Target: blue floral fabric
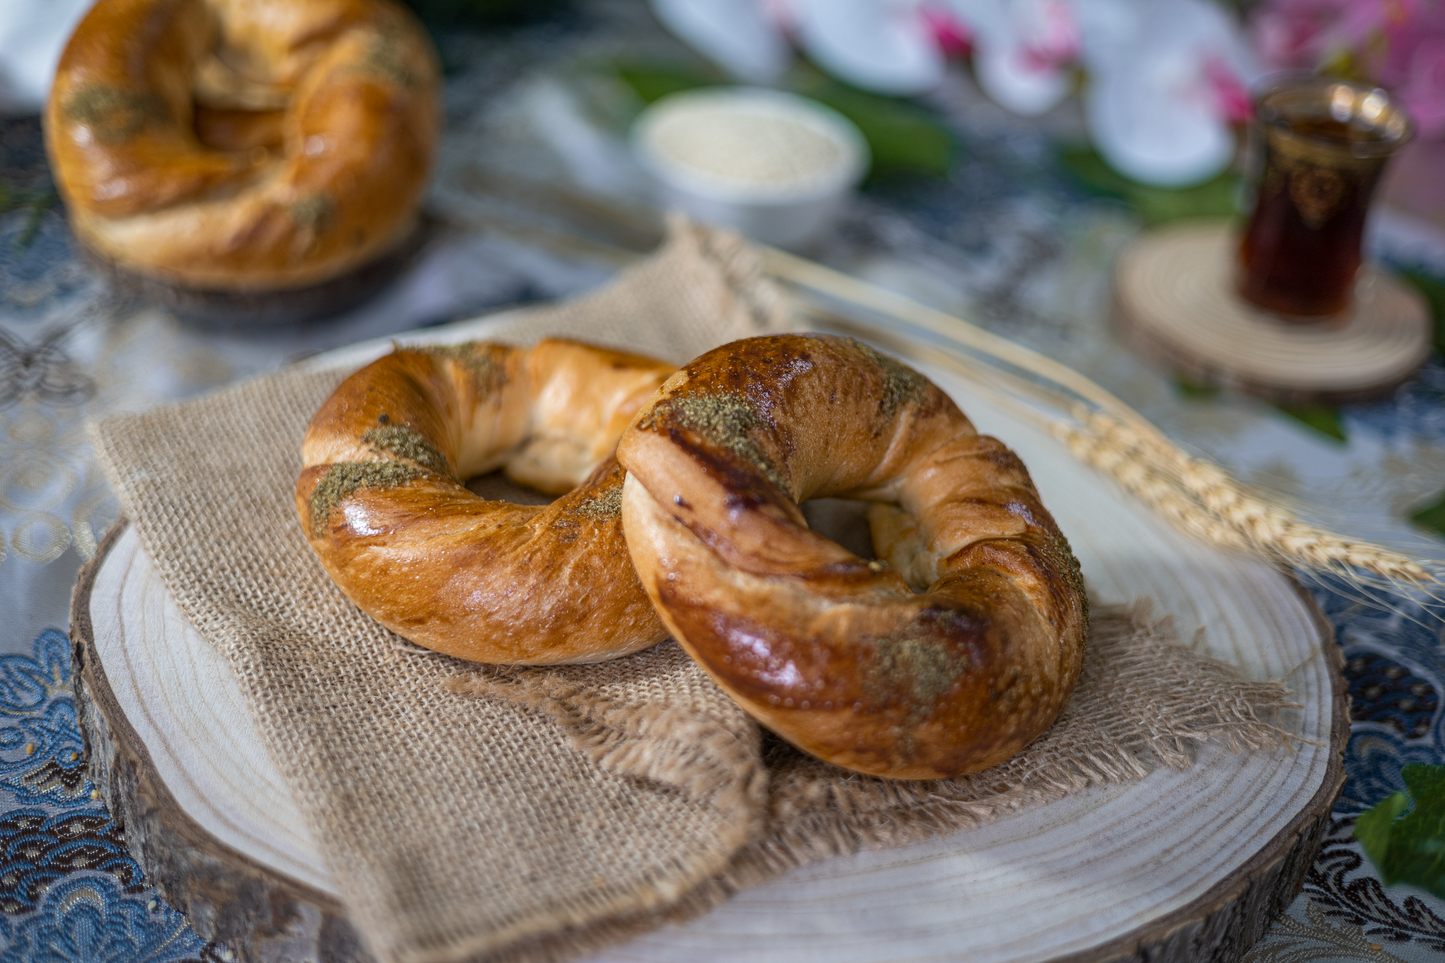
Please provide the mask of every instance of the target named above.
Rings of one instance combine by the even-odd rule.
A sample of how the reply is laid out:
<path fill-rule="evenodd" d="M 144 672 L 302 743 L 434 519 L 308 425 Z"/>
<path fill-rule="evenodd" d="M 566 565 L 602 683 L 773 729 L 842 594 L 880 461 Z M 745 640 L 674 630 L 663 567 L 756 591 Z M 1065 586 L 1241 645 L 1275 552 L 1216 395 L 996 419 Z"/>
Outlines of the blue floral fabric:
<path fill-rule="evenodd" d="M 1368 426 L 1386 438 L 1405 440 L 1426 440 L 1438 444 L 1445 443 L 1445 363 L 1437 356 L 1421 368 L 1413 380 L 1401 387 L 1389 401 L 1376 404 L 1348 406 L 1343 414 L 1349 421 Z"/>
<path fill-rule="evenodd" d="M 1334 826 L 1306 880 L 1303 897 L 1320 916 L 1357 929 L 1373 952 L 1348 952 L 1336 945 L 1330 955 L 1321 939 L 1311 945 L 1312 958 L 1397 958 L 1377 955 L 1410 951 L 1410 956 L 1427 959 L 1445 955 L 1445 907 L 1442 902 L 1408 885 L 1384 888 L 1351 834 L 1358 814 L 1404 787 L 1399 770 L 1408 763 L 1445 764 L 1445 717 L 1440 704 L 1445 688 L 1445 620 L 1425 608 L 1397 599 L 1369 601 L 1340 585 L 1318 587 L 1313 594 L 1332 626 L 1345 657 L 1345 674 L 1351 698 L 1351 733 L 1344 759 L 1346 782 L 1334 808 Z M 1250 954 L 1258 961 L 1287 957 L 1300 946 L 1273 933 Z"/>
<path fill-rule="evenodd" d="M 115 877 L 102 872 L 78 873 L 46 889 L 38 906 L 30 914 L 0 917 L 0 937 L 7 944 L 0 961 L 34 963 L 41 961 L 132 961 L 136 963 L 158 963 L 226 959 L 224 952 L 206 944 L 189 929 L 184 917 L 152 896 L 129 894 Z"/>
<path fill-rule="evenodd" d="M 121 830 L 98 799 L 88 778 L 71 685 L 70 643 L 64 632 L 50 628 L 34 639 L 31 653 L 0 655 L 0 963 L 221 963 L 235 958 L 227 948 L 201 940 L 179 913 L 145 882 L 144 874 L 127 849 Z"/>
<path fill-rule="evenodd" d="M 1358 600 L 1348 593 L 1323 588 L 1314 592 L 1322 610 L 1334 625 L 1346 662 L 1345 673 L 1352 702 L 1352 730 L 1345 761 L 1347 781 L 1335 808 L 1338 815 L 1352 817 L 1404 787 L 1398 772 L 1407 763 L 1445 764 L 1445 714 L 1440 711 L 1441 694 L 1445 692 L 1445 649 L 1440 619 L 1417 606 L 1387 606 Z"/>

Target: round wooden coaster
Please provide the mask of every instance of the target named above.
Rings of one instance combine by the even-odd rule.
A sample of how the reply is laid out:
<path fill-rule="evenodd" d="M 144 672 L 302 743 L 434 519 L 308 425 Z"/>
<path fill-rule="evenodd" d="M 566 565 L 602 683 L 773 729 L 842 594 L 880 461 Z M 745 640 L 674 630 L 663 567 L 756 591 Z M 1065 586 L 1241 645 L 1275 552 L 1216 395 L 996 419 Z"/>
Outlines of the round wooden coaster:
<path fill-rule="evenodd" d="M 1353 307 L 1338 317 L 1310 324 L 1293 323 L 1251 306 L 1236 295 L 1233 276 L 1237 241 L 1229 221 L 1207 221 L 1176 225 L 1143 234 L 1118 260 L 1115 271 L 1116 318 L 1124 335 L 1137 349 L 1192 379 L 1239 390 L 1285 404 L 1340 403 L 1370 400 L 1384 396 L 1410 376 L 1429 356 L 1431 327 L 1428 307 L 1417 293 L 1392 276 L 1366 266 L 1361 272 Z"/>
<path fill-rule="evenodd" d="M 1299 705 L 1279 721 L 1295 737 L 1290 746 L 1235 754 L 1217 739 L 1198 748 L 1195 766 L 1180 771 L 1161 767 L 1140 781 L 1088 790 L 972 830 L 905 847 L 815 862 L 743 893 L 704 916 L 643 935 L 594 959 L 593 963 L 668 963 L 672 961 L 789 963 L 826 956 L 836 963 L 884 963 L 967 958 L 974 963 L 1235 960 L 1257 939 L 1298 892 L 1329 826 L 1349 723 L 1339 650 L 1311 599 L 1270 565 L 1191 542 L 1100 476 L 1085 470 L 1050 436 L 971 393 L 966 378 L 903 354 L 953 395 L 983 430 L 1006 438 L 1027 462 L 1046 503 L 1070 537 L 1094 592 L 1112 602 L 1147 596 L 1175 619 L 1178 634 L 1254 678 L 1285 677 Z M 363 956 L 333 879 L 299 805 L 264 749 L 228 663 L 184 618 L 132 530 L 111 534 L 82 575 L 71 604 L 78 711 L 95 780 L 144 868 L 207 937 L 228 942 L 248 959 L 355 959 Z M 356 363 L 382 347 L 363 345 L 317 361 Z M 462 326 L 426 337 L 485 336 L 485 328 Z"/>

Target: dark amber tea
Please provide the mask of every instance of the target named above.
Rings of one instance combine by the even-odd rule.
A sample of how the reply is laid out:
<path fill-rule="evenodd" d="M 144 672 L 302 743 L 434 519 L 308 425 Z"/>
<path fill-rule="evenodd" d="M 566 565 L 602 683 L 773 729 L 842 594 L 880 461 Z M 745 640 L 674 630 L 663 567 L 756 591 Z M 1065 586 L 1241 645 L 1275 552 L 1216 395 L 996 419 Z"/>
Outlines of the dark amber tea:
<path fill-rule="evenodd" d="M 1307 321 L 1340 313 L 1349 306 L 1361 257 L 1364 223 L 1371 197 L 1387 158 L 1410 138 L 1411 128 L 1406 118 L 1385 92 L 1345 82 L 1314 79 L 1270 90 L 1257 100 L 1257 115 L 1264 132 L 1264 164 L 1256 205 L 1241 246 L 1239 285 L 1242 296 L 1254 304 L 1291 319 Z"/>

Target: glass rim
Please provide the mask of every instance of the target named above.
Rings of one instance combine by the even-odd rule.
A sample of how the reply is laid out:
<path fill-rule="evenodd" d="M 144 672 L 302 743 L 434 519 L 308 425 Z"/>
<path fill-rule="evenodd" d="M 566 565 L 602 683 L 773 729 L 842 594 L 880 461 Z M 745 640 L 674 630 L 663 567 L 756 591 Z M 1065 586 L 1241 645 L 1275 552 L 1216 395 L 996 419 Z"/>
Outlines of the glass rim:
<path fill-rule="evenodd" d="M 1324 75 L 1295 73 L 1271 76 L 1254 90 L 1255 119 L 1261 126 L 1281 131 L 1329 151 L 1361 158 L 1379 158 L 1388 157 L 1412 140 L 1416 131 L 1414 123 L 1397 98 L 1378 86 Z M 1297 112 L 1287 117 L 1286 98 L 1296 98 L 1295 107 L 1311 102 L 1320 109 L 1313 116 L 1345 123 L 1351 122 L 1380 135 L 1378 139 L 1342 142 L 1334 138 L 1293 130 L 1293 122 L 1307 116 Z M 1361 115 L 1362 103 L 1376 116 L 1368 118 Z M 1349 91 L 1348 102 L 1339 97 L 1340 90 Z"/>

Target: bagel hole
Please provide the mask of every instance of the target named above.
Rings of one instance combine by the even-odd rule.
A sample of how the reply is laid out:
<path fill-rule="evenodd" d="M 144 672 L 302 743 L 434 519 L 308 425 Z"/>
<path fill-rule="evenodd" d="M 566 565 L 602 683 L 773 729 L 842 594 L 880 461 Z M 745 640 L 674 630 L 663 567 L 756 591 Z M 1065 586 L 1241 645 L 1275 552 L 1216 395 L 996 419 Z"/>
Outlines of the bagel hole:
<path fill-rule="evenodd" d="M 868 502 L 831 498 L 820 498 L 803 502 L 800 506 L 805 519 L 812 530 L 830 539 L 863 559 L 872 560 L 876 558 L 867 519 Z"/>
<path fill-rule="evenodd" d="M 468 479 L 465 483 L 465 487 L 475 494 L 485 499 L 525 505 L 547 505 L 555 501 L 555 497 L 521 485 L 509 479 L 501 469 Z"/>
<path fill-rule="evenodd" d="M 240 152 L 263 148 L 269 151 L 279 151 L 283 145 L 283 110 L 254 110 L 231 108 L 214 108 L 197 105 L 194 112 L 193 128 L 197 138 L 203 146 L 217 151 Z"/>

